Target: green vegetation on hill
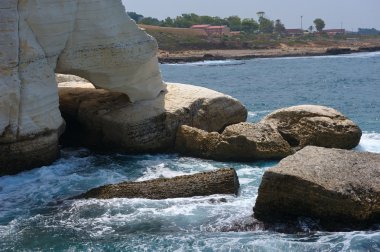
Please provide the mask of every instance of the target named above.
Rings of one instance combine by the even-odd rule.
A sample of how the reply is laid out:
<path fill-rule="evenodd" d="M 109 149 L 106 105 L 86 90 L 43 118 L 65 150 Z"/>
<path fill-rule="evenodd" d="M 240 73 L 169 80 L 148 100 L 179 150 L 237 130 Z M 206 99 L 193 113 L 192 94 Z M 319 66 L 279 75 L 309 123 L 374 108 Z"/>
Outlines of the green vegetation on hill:
<path fill-rule="evenodd" d="M 139 24 L 167 27 L 184 28 L 189 28 L 193 25 L 201 24 L 218 25 L 222 25 L 227 26 L 233 31 L 242 31 L 246 33 L 265 33 L 282 32 L 285 30 L 285 26 L 281 22 L 279 19 L 275 21 L 280 24 L 283 29 L 275 29 L 275 22 L 269 19 L 264 16 L 266 14 L 263 12 L 258 12 L 259 16 L 258 21 L 252 18 L 248 18 L 242 19 L 238 16 L 234 15 L 226 18 L 206 16 L 200 16 L 196 14 L 192 13 L 188 14 L 183 14 L 174 18 L 167 17 L 166 19 L 160 20 L 156 18 L 150 17 L 144 17 L 143 15 L 132 12 L 128 12 L 129 16 L 133 19 Z"/>
<path fill-rule="evenodd" d="M 348 38 L 349 41 L 356 41 L 362 38 L 358 35 L 352 34 L 338 34 L 334 35 L 323 33 L 313 33 L 313 31 L 322 31 L 325 25 L 324 21 L 319 18 L 314 20 L 314 26 L 310 25 L 307 31 L 293 29 L 298 33 L 287 33 L 285 26 L 279 19 L 273 21 L 266 17 L 264 12 L 257 12 L 258 19 L 248 18 L 242 19 L 238 16 L 232 16 L 225 18 L 206 16 L 200 16 L 193 13 L 189 14 L 183 14 L 174 18 L 169 17 L 163 20 L 159 20 L 155 18 L 143 16 L 134 12 L 128 12 L 129 16 L 133 19 L 152 36 L 156 38 L 161 50 L 176 52 L 174 51 L 193 50 L 226 49 L 268 49 L 288 47 L 301 47 L 305 46 L 316 47 L 331 47 L 344 45 L 344 41 Z M 201 29 L 190 29 L 191 26 L 197 24 L 220 25 L 228 26 L 233 31 L 239 31 L 239 33 L 224 35 L 220 33 L 213 34 Z M 369 30 L 361 29 L 368 34 L 376 34 L 373 30 Z"/>
<path fill-rule="evenodd" d="M 301 36 L 281 36 L 274 34 L 247 34 L 243 33 L 237 36 L 226 36 L 210 37 L 201 31 L 187 28 L 180 28 L 164 27 L 145 25 L 138 25 L 142 28 L 146 30 L 146 32 L 155 37 L 161 50 L 172 52 L 175 52 L 187 50 L 200 50 L 223 49 L 270 49 L 288 47 L 349 47 L 361 42 L 367 42 L 373 40 L 380 41 L 380 36 L 369 36 L 347 35 L 342 35 L 330 37 L 326 35 L 318 35 L 308 34 Z M 379 44 L 379 41 L 374 44 Z"/>

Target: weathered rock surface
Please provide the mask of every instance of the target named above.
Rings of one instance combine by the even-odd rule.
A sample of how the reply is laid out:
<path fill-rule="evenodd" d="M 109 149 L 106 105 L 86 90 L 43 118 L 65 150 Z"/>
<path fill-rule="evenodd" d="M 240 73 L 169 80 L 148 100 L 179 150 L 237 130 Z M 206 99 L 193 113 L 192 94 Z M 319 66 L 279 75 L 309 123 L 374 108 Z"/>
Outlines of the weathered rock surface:
<path fill-rule="evenodd" d="M 69 73 L 84 77 L 92 82 L 97 87 L 128 94 L 130 100 L 134 101 L 155 98 L 164 89 L 156 56 L 157 45 L 154 39 L 138 28 L 134 22 L 127 16 L 120 0 L 51 0 L 47 1 L 27 0 L 1 0 L 0 15 L 0 161 L 0 174 L 15 173 L 24 169 L 49 163 L 57 157 L 58 138 L 64 124 L 59 111 L 58 92 L 54 72 Z"/>
<path fill-rule="evenodd" d="M 232 125 L 226 127 L 222 134 L 225 139 L 230 139 L 243 138 L 247 145 L 239 150 L 242 152 L 254 152 L 254 159 L 277 159 L 285 157 L 293 153 L 289 145 L 273 128 L 268 125 L 257 123 L 254 124 L 246 122 Z M 250 155 L 245 154 L 248 159 Z"/>
<path fill-rule="evenodd" d="M 301 148 L 310 145 L 331 148 L 351 149 L 357 146 L 359 143 L 362 133 L 358 126 L 342 114 L 334 109 L 322 106 L 312 105 L 302 105 L 276 110 L 264 118 L 260 123 L 270 125 L 280 133 L 283 137 L 292 147 Z"/>
<path fill-rule="evenodd" d="M 380 154 L 368 153 L 362 153 L 351 151 L 308 146 L 295 154 L 284 159 L 275 167 L 268 169 L 265 173 L 259 188 L 258 197 L 254 209 L 255 218 L 270 222 L 302 216 L 314 217 L 320 219 L 322 224 L 331 229 L 335 228 L 337 223 L 341 226 L 364 226 L 376 222 L 380 222 Z"/>
<path fill-rule="evenodd" d="M 191 127 L 185 126 L 180 127 L 177 133 L 176 142 L 176 150 L 182 154 L 218 160 L 232 160 L 241 161 L 265 159 L 278 159 L 283 158 L 306 146 L 311 145 L 324 147 L 350 149 L 355 147 L 359 143 L 361 136 L 361 131 L 359 127 L 346 117 L 337 111 L 333 109 L 321 106 L 309 105 L 303 105 L 278 110 L 273 112 L 256 124 L 250 123 L 240 123 L 226 127 L 222 133 L 214 132 L 209 132 Z"/>
<path fill-rule="evenodd" d="M 75 198 L 82 198 L 86 199 L 91 198 L 105 199 L 116 198 L 137 198 L 162 199 L 183 197 L 204 196 L 218 194 L 233 194 L 237 195 L 240 187 L 238 177 L 234 169 L 222 169 L 214 171 L 199 173 L 191 175 L 180 176 L 172 178 L 161 178 L 153 180 L 138 182 L 125 182 L 113 185 L 107 185 L 93 189 Z"/>
<path fill-rule="evenodd" d="M 334 47 L 336 48 L 327 48 L 326 50 L 326 54 L 332 55 L 347 54 L 352 53 L 352 52 L 351 48 L 338 48 Z"/>
<path fill-rule="evenodd" d="M 246 120 L 247 112 L 244 106 L 234 98 L 212 90 L 196 86 L 180 84 L 167 84 L 167 91 L 161 93 L 156 99 L 137 102 L 132 104 L 124 94 L 88 88 L 79 88 L 80 86 L 89 87 L 89 83 L 70 83 L 60 83 L 59 95 L 61 111 L 68 125 L 68 137 L 77 141 L 86 146 L 101 149 L 135 152 L 165 151 L 174 147 L 176 133 L 179 126 L 185 124 L 209 131 L 221 131 L 225 126 Z M 73 128 L 69 125 L 77 125 Z"/>
<path fill-rule="evenodd" d="M 30 169 L 47 164 L 49 164 L 56 160 L 59 155 L 58 138 L 62 131 L 63 133 L 63 126 L 61 130 L 46 131 L 39 134 L 23 137 L 25 138 L 18 138 L 18 141 L 8 143 L 6 142 L 0 143 L 0 176 L 5 175 L 11 175 L 25 170 Z"/>
<path fill-rule="evenodd" d="M 176 150 L 181 153 L 199 157 L 208 158 L 216 160 L 235 160 L 244 161 L 266 159 L 279 159 L 287 156 L 293 153 L 289 144 L 283 139 L 279 133 L 272 129 L 269 125 L 248 123 L 245 122 L 228 126 L 220 135 L 218 132 L 209 132 L 184 125 L 179 128 L 176 139 Z"/>

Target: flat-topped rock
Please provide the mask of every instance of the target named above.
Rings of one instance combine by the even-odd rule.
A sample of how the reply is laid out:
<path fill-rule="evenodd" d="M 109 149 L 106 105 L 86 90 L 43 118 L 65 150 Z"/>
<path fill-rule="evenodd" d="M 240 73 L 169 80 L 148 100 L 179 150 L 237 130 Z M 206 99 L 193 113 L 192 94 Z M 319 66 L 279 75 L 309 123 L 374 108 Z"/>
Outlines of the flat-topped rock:
<path fill-rule="evenodd" d="M 238 195 L 240 185 L 238 177 L 235 170 L 231 168 L 221 169 L 212 171 L 174 177 L 172 178 L 161 178 L 138 182 L 124 182 L 117 184 L 106 185 L 92 189 L 85 193 L 74 198 L 81 199 L 97 198 L 99 199 L 122 198 L 138 198 L 161 199 L 185 197 L 204 196 L 216 194 L 227 194 Z"/>
<path fill-rule="evenodd" d="M 269 125 L 261 124 L 256 124 L 243 122 L 238 124 L 230 125 L 220 134 L 217 132 L 208 132 L 184 125 L 180 127 L 177 133 L 176 144 L 176 150 L 183 154 L 217 160 L 227 160 L 248 161 L 266 159 L 279 159 L 287 156 L 293 153 L 289 144 L 283 139 L 279 133 L 272 129 Z"/>
<path fill-rule="evenodd" d="M 285 157 L 294 153 L 291 149 L 289 144 L 282 138 L 280 134 L 269 125 L 258 123 L 252 123 L 244 122 L 226 127 L 222 134 L 224 138 L 230 139 L 237 138 L 244 138 L 247 143 L 250 143 L 245 147 L 241 148 L 241 152 L 247 152 L 243 155 L 246 155 L 248 159 L 252 154 L 249 154 L 249 152 L 256 153 L 253 155 L 255 159 L 277 159 Z"/>
<path fill-rule="evenodd" d="M 301 148 L 310 145 L 330 148 L 351 149 L 359 144 L 362 133 L 361 129 L 353 122 L 341 113 L 334 109 L 322 106 L 312 105 L 302 105 L 276 110 L 261 120 L 261 123 L 270 125 L 277 130 L 292 147 Z"/>
<path fill-rule="evenodd" d="M 63 116 L 67 122 L 69 135 L 83 145 L 100 149 L 134 152 L 167 151 L 174 147 L 175 137 L 178 126 L 185 124 L 208 131 L 220 131 L 228 125 L 246 120 L 247 110 L 239 101 L 231 97 L 209 89 L 190 85 L 169 83 L 166 87 L 166 91 L 162 92 L 156 99 L 130 103 L 126 95 L 92 88 L 79 88 L 80 83 L 73 82 L 71 88 L 67 81 L 59 88 L 60 108 Z M 76 125 L 70 129 L 70 125 Z"/>
<path fill-rule="evenodd" d="M 275 167 L 268 169 L 263 177 L 254 209 L 255 218 L 269 222 L 299 217 L 313 217 L 321 220 L 322 225 L 334 230 L 338 227 L 364 227 L 373 223 L 380 222 L 380 154 L 358 152 L 309 146 L 303 149 L 295 154 L 284 159 Z"/>

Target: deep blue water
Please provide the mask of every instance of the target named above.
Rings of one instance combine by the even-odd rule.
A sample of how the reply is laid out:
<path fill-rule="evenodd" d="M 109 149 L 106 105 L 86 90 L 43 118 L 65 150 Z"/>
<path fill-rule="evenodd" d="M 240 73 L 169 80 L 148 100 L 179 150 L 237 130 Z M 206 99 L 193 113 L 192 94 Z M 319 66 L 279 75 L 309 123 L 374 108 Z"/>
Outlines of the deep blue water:
<path fill-rule="evenodd" d="M 380 230 L 358 232 L 309 232 L 306 222 L 304 232 L 290 234 L 261 230 L 241 232 L 223 232 L 236 224 L 250 223 L 253 207 L 262 175 L 266 168 L 273 166 L 276 162 L 228 163 L 169 155 L 99 155 L 84 149 L 64 149 L 60 160 L 51 165 L 16 175 L 0 177 L 0 251 L 181 251 L 380 251 Z M 196 84 L 217 90 L 236 97 L 248 107 L 250 121 L 255 121 L 277 108 L 301 104 L 319 104 L 332 107 L 342 112 L 360 125 L 365 132 L 358 150 L 380 152 L 380 53 L 366 53 L 353 55 L 322 57 L 265 59 L 195 63 L 180 65 L 161 65 L 165 81 Z M 236 167 L 242 188 L 241 195 L 237 197 L 217 195 L 184 199 L 155 200 L 137 199 L 90 200 L 64 200 L 96 186 L 127 180 L 134 181 L 162 177 L 168 177 L 216 169 L 223 167 Z M 216 203 L 210 199 L 227 198 L 227 203 Z"/>
<path fill-rule="evenodd" d="M 276 109 L 301 104 L 315 104 L 329 106 L 334 108 L 351 118 L 360 125 L 364 131 L 380 131 L 380 53 L 376 53 L 366 53 L 337 56 L 305 57 L 297 58 L 258 59 L 243 61 L 213 61 L 180 65 L 162 65 L 162 71 L 165 79 L 172 82 L 193 83 L 225 93 L 237 98 L 247 107 L 249 111 L 264 115 Z"/>

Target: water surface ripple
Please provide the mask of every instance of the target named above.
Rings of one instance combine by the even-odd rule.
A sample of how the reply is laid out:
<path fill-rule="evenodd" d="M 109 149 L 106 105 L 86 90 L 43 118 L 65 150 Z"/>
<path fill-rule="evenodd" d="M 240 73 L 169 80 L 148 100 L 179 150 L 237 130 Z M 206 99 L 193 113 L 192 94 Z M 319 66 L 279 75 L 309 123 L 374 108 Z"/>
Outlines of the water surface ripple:
<path fill-rule="evenodd" d="M 252 211 L 262 175 L 266 169 L 273 166 L 276 162 L 229 163 L 183 157 L 173 154 L 141 155 L 127 155 L 121 154 L 103 155 L 77 148 L 62 150 L 62 157 L 52 165 L 11 176 L 0 177 L 0 251 L 43 251 L 47 250 L 62 251 L 380 251 L 380 230 L 348 232 L 308 232 L 308 222 L 302 223 L 305 231 L 294 234 L 288 234 L 260 229 L 237 232 L 231 232 L 237 227 L 252 223 Z M 226 61 L 195 63 L 180 65 L 162 65 L 162 73 L 166 81 L 199 84 L 231 95 L 242 101 L 249 110 L 248 121 L 256 121 L 277 108 L 307 103 L 331 106 L 344 113 L 360 125 L 364 132 L 358 151 L 380 152 L 380 73 L 380 53 L 364 53 L 352 55 L 321 57 L 258 59 L 242 61 Z M 218 195 L 180 199 L 157 200 L 137 199 L 87 200 L 66 200 L 96 186 L 128 180 L 139 181 L 161 177 L 168 177 L 223 168 L 234 167 L 237 171 L 241 185 L 240 197 Z"/>

